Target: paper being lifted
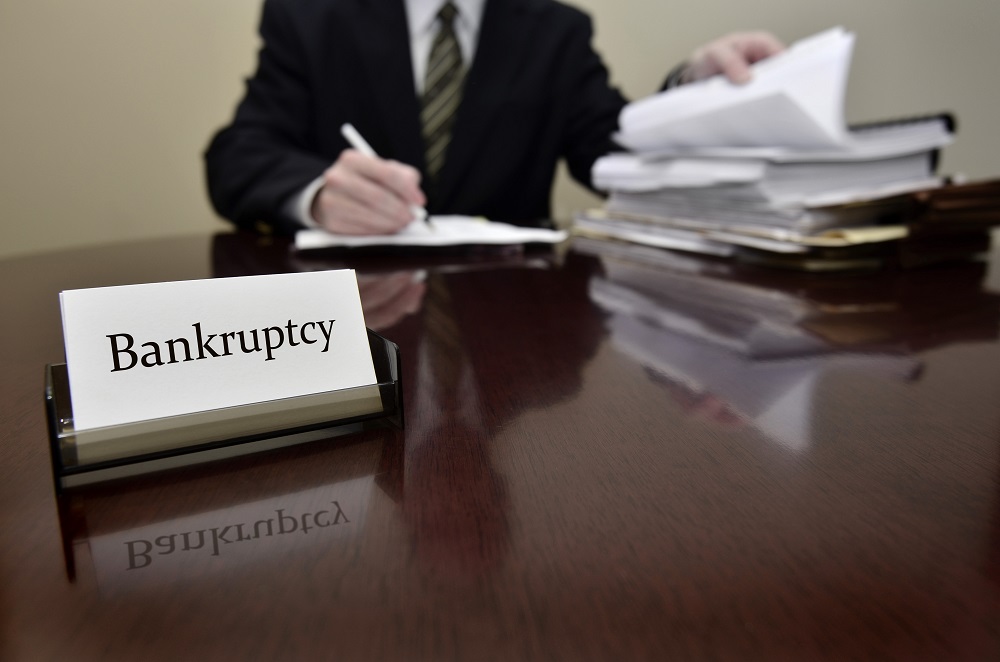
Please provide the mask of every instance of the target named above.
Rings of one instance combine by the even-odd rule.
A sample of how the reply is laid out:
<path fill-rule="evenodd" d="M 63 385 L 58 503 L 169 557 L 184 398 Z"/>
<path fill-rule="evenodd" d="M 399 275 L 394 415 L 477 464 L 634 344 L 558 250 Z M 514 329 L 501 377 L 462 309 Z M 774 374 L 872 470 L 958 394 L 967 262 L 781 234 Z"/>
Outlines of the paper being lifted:
<path fill-rule="evenodd" d="M 529 243 L 559 243 L 568 237 L 565 231 L 517 226 L 476 217 L 450 215 L 446 216 L 430 216 L 429 224 L 414 221 L 398 233 L 389 235 L 349 235 L 335 234 L 319 229 L 299 231 L 295 237 L 295 249 L 300 250 L 331 248 L 352 248 L 384 246 L 436 247 L 466 245 L 513 245 Z"/>
<path fill-rule="evenodd" d="M 718 147 L 785 147 L 815 150 L 836 148 L 844 144 L 846 135 L 842 112 L 854 36 L 840 28 L 835 28 L 795 43 L 784 52 L 752 65 L 753 79 L 745 85 L 736 85 L 720 76 L 676 88 L 631 104 L 620 115 L 621 132 L 616 137 L 620 143 L 632 149 L 646 151 L 665 149 Z"/>
<path fill-rule="evenodd" d="M 780 161 L 796 161 L 879 158 L 936 148 L 951 141 L 951 130 L 941 122 L 899 122 L 856 130 L 849 129 L 844 118 L 844 102 L 855 36 L 838 26 L 797 42 L 781 53 L 752 65 L 753 79 L 745 85 L 733 84 L 721 76 L 675 88 L 629 104 L 619 116 L 620 132 L 614 137 L 623 146 L 646 155 L 699 156 L 770 159 Z"/>

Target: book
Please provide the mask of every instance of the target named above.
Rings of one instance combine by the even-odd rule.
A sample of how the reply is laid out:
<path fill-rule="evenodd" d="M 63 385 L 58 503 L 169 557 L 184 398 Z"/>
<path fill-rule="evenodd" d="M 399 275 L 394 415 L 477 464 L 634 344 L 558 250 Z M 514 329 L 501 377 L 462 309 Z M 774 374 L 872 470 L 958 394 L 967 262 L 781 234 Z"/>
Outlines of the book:
<path fill-rule="evenodd" d="M 852 161 L 845 160 L 778 162 L 765 159 L 720 159 L 698 158 L 650 159 L 638 155 L 616 154 L 603 157 L 596 162 L 593 171 L 595 186 L 611 193 L 612 204 L 620 206 L 641 205 L 647 200 L 664 204 L 675 204 L 679 200 L 691 205 L 754 205 L 779 216 L 787 209 L 824 206 L 884 197 L 897 191 L 930 189 L 941 182 L 935 175 L 935 153 L 925 151 L 874 160 Z"/>

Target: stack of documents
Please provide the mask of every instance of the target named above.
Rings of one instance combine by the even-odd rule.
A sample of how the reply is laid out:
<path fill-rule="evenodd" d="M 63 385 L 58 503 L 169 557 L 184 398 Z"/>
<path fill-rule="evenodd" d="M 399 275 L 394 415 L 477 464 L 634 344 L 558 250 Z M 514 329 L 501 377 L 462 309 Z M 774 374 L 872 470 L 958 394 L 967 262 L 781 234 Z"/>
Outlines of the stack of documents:
<path fill-rule="evenodd" d="M 808 257 L 808 264 L 832 264 L 828 253 L 839 253 L 838 268 L 852 265 L 848 258 L 891 250 L 874 244 L 897 244 L 912 237 L 914 219 L 926 210 L 916 194 L 938 189 L 943 183 L 935 174 L 938 151 L 953 140 L 954 121 L 946 114 L 848 128 L 843 115 L 844 97 L 854 36 L 837 27 L 797 43 L 783 53 L 754 65 L 754 78 L 748 85 L 735 85 L 719 77 L 670 90 L 627 106 L 621 113 L 618 142 L 633 151 L 600 158 L 592 170 L 595 186 L 610 193 L 605 208 L 578 214 L 573 229 L 579 234 L 724 256 L 750 254 Z M 998 221 L 994 218 L 966 231 L 988 239 L 987 228 Z"/>

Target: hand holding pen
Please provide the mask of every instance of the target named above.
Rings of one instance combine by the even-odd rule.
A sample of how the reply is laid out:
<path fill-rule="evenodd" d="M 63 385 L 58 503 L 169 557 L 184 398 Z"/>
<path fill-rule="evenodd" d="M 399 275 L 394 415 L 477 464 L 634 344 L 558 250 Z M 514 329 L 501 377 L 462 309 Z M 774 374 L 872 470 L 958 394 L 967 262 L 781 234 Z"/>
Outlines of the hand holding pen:
<path fill-rule="evenodd" d="M 420 174 L 416 169 L 402 163 L 377 157 L 367 144 L 348 124 L 341 130 L 355 149 L 344 150 L 333 165 L 324 172 L 319 190 L 312 200 L 311 214 L 318 224 L 329 231 L 341 234 L 390 234 L 400 231 L 415 218 L 427 218 L 422 208 L 427 201 L 420 187 Z"/>
<path fill-rule="evenodd" d="M 341 128 L 341 132 L 343 136 L 354 149 L 369 157 L 377 159 L 380 158 L 374 150 L 354 127 L 351 123 L 344 123 Z M 429 225 L 429 218 L 426 209 L 420 204 L 411 204 L 410 209 L 412 213 L 413 219 L 425 223 Z"/>

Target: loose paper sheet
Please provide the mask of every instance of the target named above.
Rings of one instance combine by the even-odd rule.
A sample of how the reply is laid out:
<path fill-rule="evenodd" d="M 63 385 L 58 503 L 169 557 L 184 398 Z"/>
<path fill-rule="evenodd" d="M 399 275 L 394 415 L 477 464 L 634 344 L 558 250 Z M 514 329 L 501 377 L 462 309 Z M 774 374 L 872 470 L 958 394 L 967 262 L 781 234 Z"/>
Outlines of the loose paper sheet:
<path fill-rule="evenodd" d="M 682 147 L 785 147 L 810 150 L 838 148 L 848 140 L 843 117 L 843 102 L 854 36 L 840 28 L 835 28 L 795 43 L 787 51 L 752 65 L 754 78 L 746 85 L 736 85 L 720 76 L 676 88 L 630 104 L 622 112 L 620 118 L 621 131 L 615 139 L 631 149 L 642 151 Z"/>
<path fill-rule="evenodd" d="M 429 247 L 463 245 L 512 245 L 528 243 L 557 243 L 567 238 L 567 232 L 538 228 L 527 228 L 475 217 L 453 215 L 449 216 L 431 216 L 429 224 L 415 221 L 398 233 L 389 235 L 365 235 L 361 236 L 333 234 L 323 230 L 304 230 L 296 233 L 295 246 L 300 250 L 341 247 L 398 246 Z"/>

